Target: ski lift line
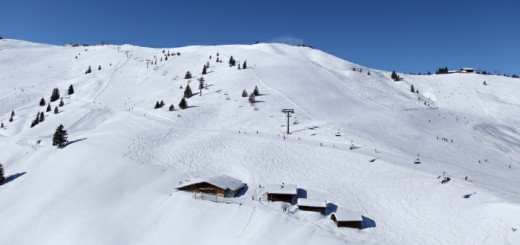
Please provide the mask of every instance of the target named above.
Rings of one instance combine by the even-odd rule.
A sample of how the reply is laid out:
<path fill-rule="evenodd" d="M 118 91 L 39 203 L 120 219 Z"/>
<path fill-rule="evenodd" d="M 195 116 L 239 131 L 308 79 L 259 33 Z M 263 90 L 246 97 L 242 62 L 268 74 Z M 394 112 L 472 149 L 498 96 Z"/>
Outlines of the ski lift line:
<path fill-rule="evenodd" d="M 304 110 L 300 107 L 294 102 L 287 97 L 282 93 L 281 92 L 270 87 L 266 85 L 266 83 L 262 81 L 262 80 L 254 71 L 254 69 L 245 69 L 247 70 L 253 74 L 259 82 L 260 82 L 266 87 L 273 91 L 274 91 L 291 103 L 294 107 L 298 109 L 298 111 L 304 112 L 303 113 L 303 114 L 314 121 L 320 121 L 312 117 Z"/>

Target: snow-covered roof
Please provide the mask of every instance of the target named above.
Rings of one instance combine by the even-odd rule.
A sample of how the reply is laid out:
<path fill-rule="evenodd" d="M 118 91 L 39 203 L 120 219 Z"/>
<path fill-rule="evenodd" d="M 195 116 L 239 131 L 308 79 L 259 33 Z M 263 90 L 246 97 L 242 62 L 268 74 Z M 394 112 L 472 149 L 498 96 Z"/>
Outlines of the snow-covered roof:
<path fill-rule="evenodd" d="M 208 178 L 201 178 L 192 180 L 184 183 L 178 186 L 178 188 L 189 186 L 194 184 L 203 183 L 205 182 L 223 189 L 237 190 L 243 187 L 245 184 L 240 181 L 240 180 L 224 175 L 219 175 L 221 176 L 216 176 Z"/>
<path fill-rule="evenodd" d="M 347 209 L 338 207 L 336 211 L 333 214 L 335 217 L 337 221 L 362 221 L 362 218 L 360 214 L 354 212 Z"/>
<path fill-rule="evenodd" d="M 314 199 L 298 198 L 297 205 L 300 206 L 313 207 L 326 208 L 327 206 L 327 201 L 325 200 Z"/>
<path fill-rule="evenodd" d="M 293 195 L 297 195 L 297 189 L 296 185 L 291 184 L 287 184 L 281 183 L 283 184 L 272 184 L 268 185 L 267 192 L 267 193 L 272 194 L 282 194 Z"/>

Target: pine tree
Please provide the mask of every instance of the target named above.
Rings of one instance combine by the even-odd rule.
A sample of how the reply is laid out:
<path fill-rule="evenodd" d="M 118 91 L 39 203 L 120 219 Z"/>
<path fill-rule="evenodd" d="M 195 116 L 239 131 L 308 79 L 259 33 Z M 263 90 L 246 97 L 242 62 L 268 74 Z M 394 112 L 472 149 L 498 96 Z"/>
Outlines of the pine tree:
<path fill-rule="evenodd" d="M 160 107 L 162 108 L 165 104 L 163 100 L 161 100 L 160 103 Z"/>
<path fill-rule="evenodd" d="M 169 111 L 174 111 L 174 106 L 172 103 L 169 108 Z"/>
<path fill-rule="evenodd" d="M 394 70 L 391 75 L 391 78 L 395 81 L 399 81 L 400 79 L 400 78 L 395 72 Z"/>
<path fill-rule="evenodd" d="M 242 67 L 242 69 L 247 69 L 247 65 L 246 61 L 244 61 Z"/>
<path fill-rule="evenodd" d="M 188 106 L 186 101 L 184 97 L 183 97 L 180 102 L 179 104 L 179 108 L 184 109 L 186 109 Z"/>
<path fill-rule="evenodd" d="M 13 122 L 13 117 L 11 116 L 9 120 L 9 122 Z"/>
<path fill-rule="evenodd" d="M 42 97 L 39 103 L 40 106 L 44 106 L 46 103 L 45 99 Z"/>
<path fill-rule="evenodd" d="M 247 91 L 244 89 L 242 93 L 242 97 L 247 97 L 248 95 Z"/>
<path fill-rule="evenodd" d="M 191 89 L 189 85 L 189 83 L 186 87 L 185 92 L 184 90 L 184 95 L 186 98 L 190 98 L 193 94 Z"/>
<path fill-rule="evenodd" d="M 191 73 L 189 72 L 191 71 L 187 71 L 185 77 L 185 79 L 191 79 L 192 77 Z"/>
<path fill-rule="evenodd" d="M 58 114 L 59 112 L 58 106 L 56 106 L 54 110 L 54 114 Z"/>
<path fill-rule="evenodd" d="M 206 64 L 206 67 L 209 68 L 210 66 L 209 60 Z"/>
<path fill-rule="evenodd" d="M 256 102 L 255 94 L 254 93 L 250 93 L 252 94 L 250 95 L 248 101 L 249 99 L 249 102 L 253 104 L 254 103 Z"/>
<path fill-rule="evenodd" d="M 61 98 L 59 105 L 59 107 L 63 107 L 64 105 L 63 98 Z"/>
<path fill-rule="evenodd" d="M 229 65 L 230 67 L 235 66 L 236 62 L 234 58 L 233 57 L 232 55 L 229 60 Z"/>
<path fill-rule="evenodd" d="M 241 64 L 239 62 L 238 66 L 238 70 L 242 69 L 241 68 Z"/>
<path fill-rule="evenodd" d="M 4 184 L 6 179 L 5 180 L 5 175 L 3 166 L 0 162 L 0 185 Z"/>
<path fill-rule="evenodd" d="M 253 93 L 255 96 L 259 96 L 259 91 L 256 85 L 253 92 Z"/>
<path fill-rule="evenodd" d="M 44 112 L 41 112 L 39 118 L 39 122 L 42 122 L 46 119 L 45 118 Z"/>
<path fill-rule="evenodd" d="M 202 76 L 199 80 L 199 95 L 202 96 L 202 90 L 204 87 L 204 79 Z"/>
<path fill-rule="evenodd" d="M 31 124 L 31 128 L 39 124 L 39 120 L 40 112 L 38 112 L 35 119 L 33 120 Z"/>
<path fill-rule="evenodd" d="M 53 102 L 59 99 L 60 99 L 60 95 L 59 90 L 58 88 L 54 88 L 52 93 L 51 95 L 50 102 Z"/>
<path fill-rule="evenodd" d="M 68 131 L 64 130 L 64 126 L 61 123 L 56 130 L 53 137 L 52 144 L 53 146 L 57 146 L 59 148 L 63 148 L 68 141 L 67 142 L 68 136 L 67 132 Z"/>
<path fill-rule="evenodd" d="M 160 105 L 159 101 L 156 101 L 156 103 L 154 109 L 159 109 L 160 107 Z"/>
<path fill-rule="evenodd" d="M 0 128 L 4 128 L 4 126 L 3 121 L 0 126 Z"/>
<path fill-rule="evenodd" d="M 92 72 L 91 66 L 89 66 L 85 73 L 86 74 L 88 74 Z"/>
<path fill-rule="evenodd" d="M 70 95 L 74 94 L 74 89 L 72 83 L 69 87 L 68 91 L 68 95 Z"/>
<path fill-rule="evenodd" d="M 47 107 L 46 112 L 50 112 L 52 110 L 51 107 L 50 102 Z"/>
<path fill-rule="evenodd" d="M 101 70 L 102 69 L 100 64 L 98 67 L 98 70 Z"/>
<path fill-rule="evenodd" d="M 202 71 L 202 75 L 206 75 L 207 73 L 207 67 L 205 64 Z"/>
<path fill-rule="evenodd" d="M 411 88 L 411 92 L 414 93 L 415 93 L 415 89 L 412 83 Z"/>

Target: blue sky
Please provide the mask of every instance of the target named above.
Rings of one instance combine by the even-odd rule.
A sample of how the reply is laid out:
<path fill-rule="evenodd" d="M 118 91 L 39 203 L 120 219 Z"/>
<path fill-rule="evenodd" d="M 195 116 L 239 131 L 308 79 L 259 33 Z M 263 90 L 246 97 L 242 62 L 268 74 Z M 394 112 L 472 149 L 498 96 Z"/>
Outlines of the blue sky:
<path fill-rule="evenodd" d="M 463 67 L 473 67 L 493 72 L 497 70 L 503 73 L 520 74 L 520 0 L 450 0 L 397 0 L 393 1 L 377 0 L 354 1 L 342 0 L 301 1 L 243 0 L 239 1 L 179 0 L 102 1 L 98 0 L 75 1 L 53 0 L 13 0 L 3 1 L 0 7 L 0 37 L 56 44 L 69 42 L 84 43 L 97 43 L 105 41 L 115 44 L 127 43 L 152 47 L 172 47 L 196 44 L 210 45 L 215 44 L 249 44 L 257 41 L 268 42 L 305 43 L 342 58 L 368 67 L 403 72 L 428 72 L 446 66 L 452 69 Z"/>

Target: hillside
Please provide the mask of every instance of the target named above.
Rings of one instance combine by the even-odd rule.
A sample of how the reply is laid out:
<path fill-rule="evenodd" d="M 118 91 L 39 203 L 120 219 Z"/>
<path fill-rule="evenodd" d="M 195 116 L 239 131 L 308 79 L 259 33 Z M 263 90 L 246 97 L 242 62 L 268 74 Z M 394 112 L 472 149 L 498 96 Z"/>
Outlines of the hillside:
<path fill-rule="evenodd" d="M 115 46 L 63 47 L 4 39 L 0 43 L 0 120 L 6 128 L 0 130 L 0 158 L 10 182 L 0 186 L 0 240 L 6 244 L 342 244 L 520 244 L 520 210 L 520 98 L 514 91 L 520 91 L 520 79 L 472 74 L 418 76 L 401 74 L 403 81 L 395 82 L 390 79 L 390 72 L 371 69 L 345 61 L 318 50 L 281 44 L 198 46 L 157 49 L 127 45 Z M 325 199 L 336 206 L 349 209 L 363 216 L 364 229 L 337 228 L 330 217 L 303 211 L 277 203 L 256 200 L 265 192 L 265 186 L 274 183 L 294 183 L 310 198 Z M 229 204 L 195 199 L 193 194 L 175 190 L 179 184 L 195 178 L 205 178 L 224 174 L 247 182 L 247 191 Z M 45 120 L 31 129 L 33 118 L 47 107 L 37 105 L 42 97 L 48 102 L 53 88 L 59 88 L 65 103 L 59 113 L 45 112 Z M 70 144 L 61 150 L 51 145 L 53 133 L 61 123 L 68 132 Z M 182 110 L 178 106 L 188 82 L 195 95 L 187 100 L 189 108 Z M 240 95 L 245 88 L 250 94 L 256 85 L 260 93 L 254 106 Z M 287 117 L 280 111 L 285 108 L 294 108 L 290 135 L 284 135 Z M 204 78 L 206 87 L 199 95 L 198 80 L 207 61 L 210 65 Z M 227 65 L 231 55 L 241 64 L 247 60 L 247 70 Z M 452 181 L 441 185 L 443 172 L 452 177 Z M 153 109 L 159 100 L 166 102 L 163 108 Z M 75 93 L 67 96 L 68 85 L 73 85 Z M 183 78 L 188 70 L 194 76 L 191 80 Z M 419 153 L 422 164 L 413 164 Z M 410 93 L 412 83 L 419 93 Z M 14 109 L 13 123 L 8 121 Z M 93 72 L 84 74 L 90 65 Z M 167 110 L 173 103 L 175 111 Z"/>

